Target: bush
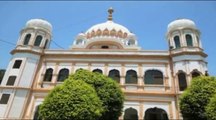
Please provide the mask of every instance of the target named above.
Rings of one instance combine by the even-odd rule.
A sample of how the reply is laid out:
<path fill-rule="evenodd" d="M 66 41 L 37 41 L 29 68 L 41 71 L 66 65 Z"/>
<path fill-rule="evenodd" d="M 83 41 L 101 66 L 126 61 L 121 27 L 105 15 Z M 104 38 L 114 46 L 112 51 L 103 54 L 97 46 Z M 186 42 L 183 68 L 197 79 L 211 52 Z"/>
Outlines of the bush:
<path fill-rule="evenodd" d="M 214 95 L 216 88 L 216 78 L 214 77 L 200 76 L 202 77 L 197 77 L 193 79 L 191 84 L 188 89 L 186 89 L 180 97 L 180 109 L 184 119 L 187 119 L 192 120 L 190 119 L 199 120 L 205 120 L 207 119 L 205 111 L 205 108 L 209 102 L 211 97 Z"/>
<path fill-rule="evenodd" d="M 118 117 L 121 115 L 123 107 L 124 97 L 123 93 L 121 90 L 119 85 L 115 81 L 108 77 L 96 72 L 96 73 L 88 71 L 89 70 L 78 69 L 75 74 L 71 75 L 69 78 L 76 80 L 82 80 L 91 85 L 94 87 L 96 91 L 98 96 L 102 102 L 102 104 L 104 111 L 102 115 L 99 119 L 100 120 L 118 120 Z"/>
<path fill-rule="evenodd" d="M 209 103 L 206 107 L 206 115 L 208 119 L 209 120 L 216 120 L 216 94 L 213 94 L 215 95 L 211 98 Z"/>
<path fill-rule="evenodd" d="M 102 103 L 100 99 L 98 97 L 96 92 L 93 87 L 83 81 L 79 80 L 74 80 L 70 78 L 66 80 L 63 84 L 55 87 L 48 95 L 45 99 L 42 105 L 40 105 L 39 112 L 39 117 L 45 119 L 49 120 L 52 119 L 56 119 L 85 120 L 95 120 L 99 118 L 102 114 L 103 109 L 102 108 Z"/>

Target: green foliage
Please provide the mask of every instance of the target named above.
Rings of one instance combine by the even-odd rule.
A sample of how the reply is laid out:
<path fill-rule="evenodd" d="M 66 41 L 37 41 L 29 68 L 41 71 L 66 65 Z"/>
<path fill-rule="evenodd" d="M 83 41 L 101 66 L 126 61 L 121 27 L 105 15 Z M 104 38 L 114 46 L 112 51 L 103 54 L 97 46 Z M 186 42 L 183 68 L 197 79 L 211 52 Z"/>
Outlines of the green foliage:
<path fill-rule="evenodd" d="M 213 94 L 215 95 L 211 98 L 209 103 L 206 107 L 206 115 L 208 119 L 209 120 L 216 120 L 216 94 Z"/>
<path fill-rule="evenodd" d="M 78 70 L 77 70 L 75 74 L 70 76 L 69 78 L 76 80 L 82 80 L 91 85 L 95 88 L 96 91 L 98 96 L 102 102 L 104 104 L 102 104 L 104 111 L 102 115 L 99 120 L 118 120 L 118 117 L 121 115 L 123 106 L 124 98 L 123 92 L 121 90 L 119 86 L 115 81 L 108 77 L 96 72 L 96 73 L 91 72 L 87 70 L 80 69 Z"/>
<path fill-rule="evenodd" d="M 48 95 L 45 99 L 42 105 L 40 105 L 39 112 L 39 116 L 46 120 L 57 119 L 61 119 L 80 120 L 95 120 L 99 117 L 101 116 L 103 110 L 102 107 L 102 103 L 98 97 L 96 92 L 93 87 L 83 81 L 79 80 L 74 80 L 70 78 L 66 80 L 63 84 L 55 87 Z"/>
<path fill-rule="evenodd" d="M 201 76 L 193 79 L 191 84 L 189 88 L 181 95 L 180 100 L 180 108 L 184 119 L 193 120 L 191 119 L 198 120 L 205 120 L 207 119 L 205 111 L 205 108 L 209 102 L 211 97 L 214 95 L 216 87 L 216 78 L 214 77 Z"/>

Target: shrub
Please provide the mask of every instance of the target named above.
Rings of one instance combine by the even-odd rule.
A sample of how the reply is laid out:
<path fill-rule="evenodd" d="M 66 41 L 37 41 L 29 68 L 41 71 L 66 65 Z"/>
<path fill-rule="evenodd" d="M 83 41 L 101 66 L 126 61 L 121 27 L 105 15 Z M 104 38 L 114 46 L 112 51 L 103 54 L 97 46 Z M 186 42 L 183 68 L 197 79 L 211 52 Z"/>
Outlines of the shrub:
<path fill-rule="evenodd" d="M 211 98 L 209 103 L 206 107 L 206 115 L 208 119 L 209 120 L 216 120 L 216 94 L 213 94 L 215 95 Z"/>
<path fill-rule="evenodd" d="M 211 97 L 214 95 L 216 87 L 216 79 L 215 77 L 201 76 L 193 79 L 191 84 L 188 89 L 186 89 L 180 97 L 180 109 L 184 119 L 187 119 L 192 120 L 190 119 L 199 120 L 205 120 L 207 119 L 205 111 L 205 108 L 209 102 Z"/>
<path fill-rule="evenodd" d="M 123 92 L 122 92 L 118 83 L 110 78 L 101 74 L 102 73 L 97 73 L 91 72 L 87 70 L 86 70 L 81 69 L 77 70 L 75 74 L 71 75 L 69 78 L 76 80 L 82 80 L 91 85 L 95 88 L 96 91 L 98 96 L 102 102 L 102 104 L 104 111 L 99 119 L 100 120 L 118 120 L 118 117 L 121 115 L 123 107 L 124 97 Z"/>
<path fill-rule="evenodd" d="M 102 108 L 102 103 L 100 99 L 98 97 L 96 92 L 93 87 L 83 81 L 79 80 L 74 80 L 70 78 L 69 78 L 61 85 L 55 87 L 48 95 L 45 99 L 42 105 L 40 105 L 39 112 L 39 117 L 49 120 L 52 119 L 67 119 L 74 120 L 95 120 L 99 118 L 102 114 L 103 109 Z"/>

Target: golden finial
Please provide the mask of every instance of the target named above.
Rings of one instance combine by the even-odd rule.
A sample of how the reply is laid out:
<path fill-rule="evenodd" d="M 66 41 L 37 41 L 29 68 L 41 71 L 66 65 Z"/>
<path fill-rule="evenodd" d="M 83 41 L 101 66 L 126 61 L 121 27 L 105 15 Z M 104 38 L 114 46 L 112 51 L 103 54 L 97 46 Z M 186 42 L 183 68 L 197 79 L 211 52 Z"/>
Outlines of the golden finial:
<path fill-rule="evenodd" d="M 112 21 L 112 19 L 113 21 L 112 14 L 114 11 L 112 7 L 111 6 L 108 10 L 109 16 L 108 15 L 108 20 Z"/>

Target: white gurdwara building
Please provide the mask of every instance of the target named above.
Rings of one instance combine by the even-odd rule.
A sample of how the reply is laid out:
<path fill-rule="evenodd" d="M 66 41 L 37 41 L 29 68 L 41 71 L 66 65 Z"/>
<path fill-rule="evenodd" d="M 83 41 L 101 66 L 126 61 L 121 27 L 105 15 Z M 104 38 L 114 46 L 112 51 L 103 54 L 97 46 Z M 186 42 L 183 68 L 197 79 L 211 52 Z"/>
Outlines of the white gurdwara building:
<path fill-rule="evenodd" d="M 125 99 L 123 113 L 119 118 L 121 120 L 153 120 L 182 119 L 178 105 L 179 97 L 184 89 L 190 84 L 192 78 L 201 75 L 205 75 L 207 71 L 207 63 L 204 59 L 208 56 L 203 52 L 200 36 L 200 32 L 197 28 L 194 22 L 188 19 L 179 19 L 175 20 L 168 25 L 166 36 L 169 46 L 169 50 L 142 50 L 138 45 L 136 35 L 132 33 L 125 27 L 116 23 L 112 19 L 113 9 L 108 9 L 109 15 L 107 21 L 93 26 L 84 33 L 78 34 L 69 50 L 48 49 L 52 38 L 52 25 L 47 21 L 40 19 L 33 19 L 29 20 L 21 31 L 16 47 L 11 52 L 12 56 L 0 86 L 0 119 L 37 119 L 38 113 L 38 107 L 43 101 L 48 92 L 53 89 L 56 85 L 61 84 L 66 77 L 70 74 L 81 68 L 95 72 L 99 72 L 112 78 L 119 83 L 125 95 Z"/>

